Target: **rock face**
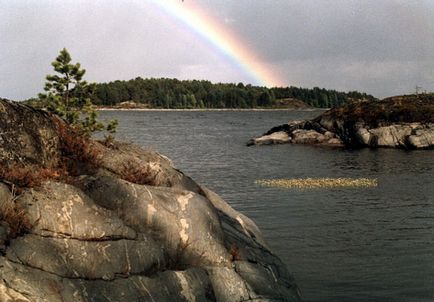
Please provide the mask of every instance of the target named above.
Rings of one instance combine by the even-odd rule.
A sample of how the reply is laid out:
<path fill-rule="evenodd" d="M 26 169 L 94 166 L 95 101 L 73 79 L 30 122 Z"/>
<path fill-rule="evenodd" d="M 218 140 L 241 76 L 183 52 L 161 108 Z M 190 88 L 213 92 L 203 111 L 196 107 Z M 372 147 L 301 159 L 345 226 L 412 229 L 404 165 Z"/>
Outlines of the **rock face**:
<path fill-rule="evenodd" d="M 434 148 L 434 94 L 429 95 L 398 97 L 391 98 L 380 101 L 360 101 L 347 104 L 342 107 L 332 109 L 312 120 L 292 122 L 273 128 L 261 137 L 253 139 L 246 144 L 250 145 L 258 145 L 266 143 L 285 142 L 294 143 L 335 146 L 370 147 L 375 148 L 380 147 L 414 149 L 425 149 Z M 281 138 L 285 135 L 289 138 L 285 141 L 269 139 L 277 132 Z"/>
<path fill-rule="evenodd" d="M 92 142 L 99 152 L 99 164 L 93 173 L 77 175 L 65 182 L 61 179 L 48 179 L 36 188 L 20 188 L 19 195 L 7 180 L 0 178 L 0 301 L 206 301 L 301 301 L 294 281 L 282 262 L 268 248 L 258 228 L 250 219 L 233 209 L 217 195 L 174 168 L 168 159 L 154 152 L 146 151 L 138 147 L 119 143 L 110 148 L 96 142 Z M 50 124 L 52 115 L 17 104 L 0 101 L 0 132 L 14 131 L 14 135 L 28 138 L 14 144 L 2 134 L 0 162 L 13 161 L 36 164 L 42 167 L 49 167 L 59 161 L 58 143 L 61 139 Z M 26 219 L 30 227 L 18 236 L 10 236 L 11 217 L 5 215 L 4 208 L 9 204 L 20 210 L 18 218 Z M 125 168 L 137 167 L 148 174 L 147 184 L 133 183 Z M 21 126 L 14 129 L 12 121 L 20 119 L 22 113 L 35 123 L 35 127 Z M 42 146 L 38 144 L 50 139 L 53 143 Z M 36 124 L 45 125 L 42 133 Z"/>
<path fill-rule="evenodd" d="M 48 114 L 43 111 L 39 111 L 27 106 L 20 105 L 16 103 L 10 102 L 0 99 L 0 161 L 4 163 L 5 161 L 36 163 L 46 166 L 55 164 L 59 154 L 59 139 L 53 121 L 56 117 Z"/>

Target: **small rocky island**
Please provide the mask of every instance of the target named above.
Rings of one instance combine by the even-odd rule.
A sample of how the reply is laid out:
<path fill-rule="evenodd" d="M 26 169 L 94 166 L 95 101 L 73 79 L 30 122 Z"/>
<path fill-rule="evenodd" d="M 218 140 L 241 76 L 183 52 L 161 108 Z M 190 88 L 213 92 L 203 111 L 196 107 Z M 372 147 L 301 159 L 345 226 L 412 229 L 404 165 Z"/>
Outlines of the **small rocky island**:
<path fill-rule="evenodd" d="M 382 147 L 410 149 L 434 149 L 434 94 L 415 95 L 391 97 L 381 100 L 370 100 L 354 101 L 337 108 L 330 109 L 314 119 L 305 121 L 291 121 L 287 124 L 281 125 L 273 128 L 260 137 L 250 140 L 246 145 L 256 145 L 290 143 L 341 147 L 345 146 L 352 147 L 369 147 L 373 148 Z"/>
<path fill-rule="evenodd" d="M 256 225 L 247 217 L 233 209 L 217 195 L 174 168 L 169 159 L 155 152 L 145 150 L 133 145 L 108 140 L 101 142 L 78 136 L 59 117 L 18 103 L 0 100 L 0 301 L 215 301 L 300 301 L 299 291 L 293 279 L 280 259 L 270 251 Z"/>

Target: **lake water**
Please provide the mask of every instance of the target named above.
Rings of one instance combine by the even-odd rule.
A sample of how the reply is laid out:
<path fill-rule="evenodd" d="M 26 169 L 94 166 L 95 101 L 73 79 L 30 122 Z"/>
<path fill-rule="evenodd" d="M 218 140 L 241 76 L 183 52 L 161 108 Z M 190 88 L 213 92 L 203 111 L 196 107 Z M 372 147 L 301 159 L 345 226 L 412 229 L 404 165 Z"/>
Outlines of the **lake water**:
<path fill-rule="evenodd" d="M 236 209 L 253 219 L 263 232 L 272 250 L 284 261 L 300 287 L 305 301 L 391 301 L 395 302 L 434 301 L 434 151 L 410 151 L 383 149 L 340 150 L 300 145 L 285 145 L 246 147 L 245 143 L 252 137 L 260 134 L 272 127 L 288 121 L 315 117 L 320 111 L 258 111 L 212 112 L 173 111 L 169 112 L 153 111 L 103 111 L 101 118 L 117 118 L 120 122 L 118 137 L 146 147 L 150 147 L 171 158 L 176 166 L 187 174 L 216 192 Z M 300 190 L 262 187 L 254 183 L 258 179 L 281 178 L 303 178 L 308 177 L 361 177 L 378 179 L 378 188 L 359 188 Z"/>

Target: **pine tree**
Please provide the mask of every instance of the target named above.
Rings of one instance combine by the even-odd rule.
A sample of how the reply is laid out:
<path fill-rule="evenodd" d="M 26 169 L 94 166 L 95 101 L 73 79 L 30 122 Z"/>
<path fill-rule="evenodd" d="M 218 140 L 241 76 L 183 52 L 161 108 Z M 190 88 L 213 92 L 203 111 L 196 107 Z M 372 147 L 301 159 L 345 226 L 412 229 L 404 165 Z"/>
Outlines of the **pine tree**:
<path fill-rule="evenodd" d="M 93 95 L 95 86 L 84 81 L 83 77 L 86 71 L 82 69 L 80 63 L 72 64 L 70 54 L 64 47 L 51 65 L 54 67 L 55 75 L 47 75 L 44 89 L 45 93 L 38 95 L 46 104 L 48 110 L 60 116 L 69 124 L 81 132 L 82 134 L 89 135 L 97 131 L 106 130 L 111 133 L 116 132 L 117 120 L 112 120 L 106 125 L 97 120 L 98 114 L 92 106 L 91 97 Z"/>

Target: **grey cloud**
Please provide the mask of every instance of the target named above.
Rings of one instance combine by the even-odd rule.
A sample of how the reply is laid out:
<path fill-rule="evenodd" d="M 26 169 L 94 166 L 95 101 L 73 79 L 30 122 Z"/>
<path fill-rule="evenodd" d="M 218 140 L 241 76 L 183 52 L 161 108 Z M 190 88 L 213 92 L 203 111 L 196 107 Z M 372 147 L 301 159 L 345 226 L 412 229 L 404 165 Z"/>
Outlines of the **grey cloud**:
<path fill-rule="evenodd" d="M 325 61 L 321 59 L 313 59 L 309 60 L 293 60 L 280 62 L 275 68 L 280 71 L 281 76 L 286 78 L 295 86 L 324 87 L 347 91 L 350 90 L 357 90 L 366 92 L 374 95 L 378 97 L 384 97 L 414 92 L 415 86 L 421 86 L 427 90 L 432 89 L 434 76 L 434 63 L 423 65 L 415 61 L 366 61 L 344 60 L 338 59 Z"/>
<path fill-rule="evenodd" d="M 252 1 L 238 1 L 224 12 L 237 21 L 233 23 L 233 29 L 257 49 L 262 50 L 263 55 L 271 60 L 300 59 L 309 59 L 321 57 L 352 57 L 360 59 L 408 59 L 413 57 L 432 58 L 434 47 L 434 3 L 427 1 L 377 1 L 369 0 L 349 1 L 345 0 L 337 1 L 319 1 L 306 0 L 302 1 L 263 1 L 247 10 L 248 4 Z"/>

